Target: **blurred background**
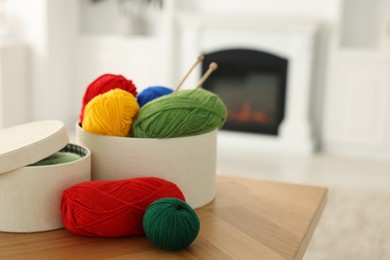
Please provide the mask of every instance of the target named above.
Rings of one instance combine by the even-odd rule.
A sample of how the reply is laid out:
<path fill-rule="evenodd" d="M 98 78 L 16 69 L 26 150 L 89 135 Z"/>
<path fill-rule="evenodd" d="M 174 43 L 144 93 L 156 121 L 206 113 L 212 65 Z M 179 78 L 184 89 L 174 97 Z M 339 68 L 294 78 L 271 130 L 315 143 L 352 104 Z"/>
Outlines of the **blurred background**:
<path fill-rule="evenodd" d="M 198 1 L 152 0 L 0 0 L 0 128 L 28 121 L 55 119 L 64 121 L 71 132 L 78 117 L 82 96 L 88 84 L 103 73 L 121 74 L 134 81 L 140 91 L 150 85 L 162 85 L 174 88 L 200 52 L 209 54 L 228 49 L 247 49 L 270 53 L 287 60 L 287 77 L 282 108 L 284 112 L 276 126 L 276 134 L 249 132 L 244 130 L 222 131 L 221 140 L 226 140 L 226 150 L 235 149 L 236 143 L 241 144 L 243 152 L 272 151 L 286 151 L 299 154 L 310 154 L 315 151 L 390 160 L 390 30 L 390 0 L 276 0 L 272 1 L 258 0 L 236 1 L 232 0 Z M 186 84 L 189 89 L 201 74 L 200 67 Z"/>

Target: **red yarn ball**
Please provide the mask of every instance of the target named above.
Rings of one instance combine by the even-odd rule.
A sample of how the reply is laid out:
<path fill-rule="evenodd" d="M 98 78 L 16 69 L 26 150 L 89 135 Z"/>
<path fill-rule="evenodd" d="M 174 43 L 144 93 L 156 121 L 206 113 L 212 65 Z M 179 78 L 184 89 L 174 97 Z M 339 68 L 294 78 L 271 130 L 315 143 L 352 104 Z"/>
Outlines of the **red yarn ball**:
<path fill-rule="evenodd" d="M 90 101 L 95 97 L 100 94 L 105 93 L 112 89 L 119 88 L 129 92 L 135 96 L 136 98 L 137 94 L 136 87 L 131 80 L 127 79 L 121 75 L 107 74 L 103 74 L 92 82 L 88 86 L 84 94 L 82 102 L 82 106 L 79 118 L 79 123 L 82 124 L 84 116 L 84 111 L 85 107 L 88 103 Z"/>
<path fill-rule="evenodd" d="M 112 237 L 118 237 L 144 234 L 142 222 L 145 211 L 150 204 L 158 199 L 170 197 L 185 200 L 184 196 L 180 189 L 173 183 L 159 178 L 151 177 L 142 177 L 115 181 L 91 181 L 77 184 L 64 191 L 62 197 L 62 220 L 65 227 L 70 231 L 78 235 L 87 236 Z"/>

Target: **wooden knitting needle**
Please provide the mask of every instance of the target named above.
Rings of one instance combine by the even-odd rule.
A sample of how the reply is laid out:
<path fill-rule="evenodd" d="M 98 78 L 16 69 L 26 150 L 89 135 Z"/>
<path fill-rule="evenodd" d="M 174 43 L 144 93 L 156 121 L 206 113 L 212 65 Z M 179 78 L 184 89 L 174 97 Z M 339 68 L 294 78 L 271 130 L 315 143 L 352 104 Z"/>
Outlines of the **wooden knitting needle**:
<path fill-rule="evenodd" d="M 198 56 L 197 60 L 192 66 L 185 76 L 184 77 L 180 82 L 176 88 L 174 92 L 177 92 L 180 88 L 184 82 L 190 74 L 198 64 L 204 60 L 204 55 L 202 54 Z"/>
<path fill-rule="evenodd" d="M 217 63 L 213 62 L 209 65 L 209 68 L 208 69 L 200 80 L 195 88 L 197 89 L 200 88 L 207 79 L 211 74 L 214 70 L 215 71 L 218 67 Z"/>

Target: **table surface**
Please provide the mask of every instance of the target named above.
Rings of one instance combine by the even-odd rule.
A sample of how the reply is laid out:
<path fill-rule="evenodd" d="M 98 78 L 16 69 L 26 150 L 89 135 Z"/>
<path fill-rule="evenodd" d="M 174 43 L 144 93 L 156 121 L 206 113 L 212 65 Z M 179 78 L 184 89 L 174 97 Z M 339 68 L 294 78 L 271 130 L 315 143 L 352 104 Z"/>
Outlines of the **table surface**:
<path fill-rule="evenodd" d="M 301 259 L 308 245 L 326 202 L 327 188 L 267 181 L 218 176 L 217 181 L 217 192 L 216 199 L 208 205 L 196 210 L 200 219 L 201 227 L 199 235 L 193 243 L 185 250 L 175 252 L 162 250 L 150 244 L 145 236 L 118 238 L 96 238 L 77 236 L 64 229 L 45 232 L 24 234 L 4 233 L 0 232 L 0 259 L 148 259 L 284 259 Z"/>

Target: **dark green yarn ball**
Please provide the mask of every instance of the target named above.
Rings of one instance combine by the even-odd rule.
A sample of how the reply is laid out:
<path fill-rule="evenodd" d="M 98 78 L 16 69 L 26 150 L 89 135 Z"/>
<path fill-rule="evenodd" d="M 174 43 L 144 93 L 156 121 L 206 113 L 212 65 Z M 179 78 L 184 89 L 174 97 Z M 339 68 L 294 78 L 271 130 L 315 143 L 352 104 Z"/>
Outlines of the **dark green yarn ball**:
<path fill-rule="evenodd" d="M 143 226 L 145 234 L 151 242 L 161 248 L 169 250 L 179 250 L 187 248 L 195 239 L 199 233 L 200 225 L 199 218 L 193 209 L 184 201 L 174 198 L 164 198 L 155 201 L 146 210 L 143 220 Z"/>

